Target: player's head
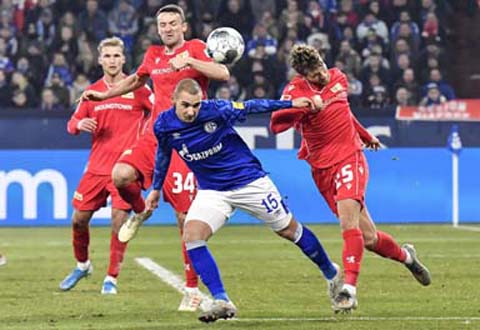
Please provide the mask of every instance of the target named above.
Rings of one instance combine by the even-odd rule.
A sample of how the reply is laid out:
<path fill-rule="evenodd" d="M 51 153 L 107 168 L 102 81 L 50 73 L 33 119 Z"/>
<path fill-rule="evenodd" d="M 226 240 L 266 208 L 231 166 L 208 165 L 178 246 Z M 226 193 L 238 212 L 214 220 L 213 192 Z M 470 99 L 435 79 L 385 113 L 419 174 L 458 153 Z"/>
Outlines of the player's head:
<path fill-rule="evenodd" d="M 196 80 L 190 79 L 182 79 L 176 86 L 173 96 L 173 103 L 175 106 L 176 114 L 180 120 L 189 123 L 194 121 L 198 115 L 200 108 L 203 94 L 200 86 Z"/>
<path fill-rule="evenodd" d="M 156 15 L 158 32 L 163 43 L 168 47 L 173 47 L 177 45 L 182 43 L 184 39 L 184 35 L 187 30 L 187 26 L 183 9 L 179 6 L 171 4 L 162 7 L 158 10 Z"/>
<path fill-rule="evenodd" d="M 116 37 L 108 38 L 102 40 L 98 46 L 98 50 L 99 54 L 98 62 L 102 67 L 104 74 L 114 77 L 122 73 L 123 66 L 125 63 L 124 48 L 124 44 L 121 39 Z"/>
<path fill-rule="evenodd" d="M 328 83 L 330 79 L 330 75 L 326 66 L 323 60 L 318 52 L 314 47 L 307 45 L 295 45 L 291 51 L 290 56 L 290 64 L 299 74 L 303 76 L 309 81 L 315 84 L 324 86 Z"/>

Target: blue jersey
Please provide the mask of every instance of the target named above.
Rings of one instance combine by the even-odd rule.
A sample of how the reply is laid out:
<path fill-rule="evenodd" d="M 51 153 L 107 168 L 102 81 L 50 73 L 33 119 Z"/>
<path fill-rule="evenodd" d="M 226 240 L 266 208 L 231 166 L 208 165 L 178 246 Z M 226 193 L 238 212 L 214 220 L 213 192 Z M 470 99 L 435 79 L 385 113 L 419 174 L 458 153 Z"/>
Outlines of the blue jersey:
<path fill-rule="evenodd" d="M 176 114 L 174 107 L 159 114 L 154 126 L 154 133 L 159 142 L 157 152 L 153 188 L 160 191 L 166 175 L 170 161 L 172 149 L 175 149 L 197 178 L 199 189 L 205 189 L 223 191 L 230 190 L 242 187 L 266 175 L 261 164 L 232 126 L 237 121 L 245 121 L 247 113 L 261 113 L 292 107 L 292 101 L 260 100 L 250 100 L 242 103 L 225 100 L 202 100 L 197 118 L 191 123 L 182 122 Z"/>

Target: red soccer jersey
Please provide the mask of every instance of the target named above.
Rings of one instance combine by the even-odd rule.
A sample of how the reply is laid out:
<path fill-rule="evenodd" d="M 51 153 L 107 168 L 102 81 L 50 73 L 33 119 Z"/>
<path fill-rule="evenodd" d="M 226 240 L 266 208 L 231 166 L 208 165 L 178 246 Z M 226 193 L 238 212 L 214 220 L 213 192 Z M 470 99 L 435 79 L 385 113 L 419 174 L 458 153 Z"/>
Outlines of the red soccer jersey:
<path fill-rule="evenodd" d="M 129 93 L 99 102 L 93 101 L 81 101 L 68 123 L 67 128 L 68 132 L 75 135 L 80 133 L 77 126 L 80 121 L 85 118 L 94 118 L 97 122 L 97 126 L 96 130 L 92 135 L 92 146 L 87 167 L 87 171 L 93 174 L 104 175 L 110 175 L 114 164 L 124 150 L 131 146 L 138 137 L 145 123 L 146 111 L 150 112 L 152 108 L 151 90 L 146 86 Z M 88 89 L 103 92 L 109 88 L 104 79 L 102 78 L 88 87 Z"/>
<path fill-rule="evenodd" d="M 310 83 L 304 78 L 300 76 L 295 77 L 284 89 L 282 99 L 291 99 L 299 97 L 306 97 L 313 98 L 316 94 L 321 97 L 325 106 L 320 112 L 313 113 L 308 109 L 289 109 L 273 112 L 270 125 L 273 132 L 277 133 L 294 126 L 302 135 L 301 147 L 298 153 L 298 158 L 307 160 L 311 166 L 318 168 L 327 168 L 345 159 L 358 150 L 362 149 L 359 132 L 364 140 L 371 140 L 371 136 L 356 120 L 351 112 L 347 97 L 347 88 L 348 84 L 346 76 L 337 68 L 329 69 L 330 81 L 327 85 L 320 89 Z"/>
<path fill-rule="evenodd" d="M 159 113 L 172 107 L 172 96 L 177 83 L 183 79 L 192 78 L 198 82 L 203 92 L 205 99 L 208 86 L 208 78 L 198 71 L 190 67 L 183 68 L 182 70 L 176 71 L 169 65 L 169 60 L 178 55 L 189 56 L 204 61 L 213 61 L 206 53 L 206 44 L 202 41 L 198 39 L 193 40 L 185 41 L 183 45 L 171 54 L 166 54 L 166 50 L 165 46 L 150 46 L 145 53 L 143 62 L 138 69 L 136 73 L 139 77 L 148 76 L 152 79 L 155 97 L 155 102 L 149 127 L 149 133 L 151 133 L 151 137 L 155 140 L 152 127 Z"/>

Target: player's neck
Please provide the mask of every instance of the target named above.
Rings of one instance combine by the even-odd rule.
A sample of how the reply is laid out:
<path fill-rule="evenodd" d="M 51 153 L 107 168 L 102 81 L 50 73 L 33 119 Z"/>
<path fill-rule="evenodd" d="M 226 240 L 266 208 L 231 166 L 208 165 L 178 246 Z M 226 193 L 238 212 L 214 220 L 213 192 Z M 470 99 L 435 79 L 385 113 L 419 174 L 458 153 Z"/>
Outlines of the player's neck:
<path fill-rule="evenodd" d="M 123 72 L 120 72 L 120 73 L 114 76 L 106 74 L 104 75 L 103 79 L 105 83 L 109 89 L 119 82 L 124 79 L 125 75 Z"/>
<path fill-rule="evenodd" d="M 185 42 L 184 38 L 177 43 L 171 46 L 165 45 L 165 54 L 169 55 L 175 53 L 175 51 L 184 46 Z"/>

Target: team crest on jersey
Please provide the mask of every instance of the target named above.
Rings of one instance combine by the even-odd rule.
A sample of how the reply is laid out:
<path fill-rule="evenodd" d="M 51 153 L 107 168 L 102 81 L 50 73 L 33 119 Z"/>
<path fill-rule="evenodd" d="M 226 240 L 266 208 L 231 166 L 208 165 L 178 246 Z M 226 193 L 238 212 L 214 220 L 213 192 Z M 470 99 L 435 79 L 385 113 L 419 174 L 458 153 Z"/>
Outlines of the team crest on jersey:
<path fill-rule="evenodd" d="M 344 88 L 340 83 L 336 83 L 330 90 L 332 93 L 336 93 L 343 90 Z"/>
<path fill-rule="evenodd" d="M 185 51 L 177 55 L 179 58 L 185 58 L 189 57 L 189 53 L 188 50 Z"/>
<path fill-rule="evenodd" d="M 134 94 L 133 92 L 129 92 L 127 93 L 122 95 L 121 97 L 123 98 L 130 99 L 134 99 Z"/>
<path fill-rule="evenodd" d="M 216 123 L 212 121 L 210 122 L 208 122 L 204 124 L 204 130 L 208 133 L 213 133 L 218 127 Z"/>
<path fill-rule="evenodd" d="M 172 132 L 172 137 L 173 139 L 177 139 L 181 137 L 181 134 L 178 132 L 174 132 L 173 134 Z"/>
<path fill-rule="evenodd" d="M 155 64 L 158 64 L 161 60 L 161 58 L 160 57 L 156 57 L 155 60 Z"/>

